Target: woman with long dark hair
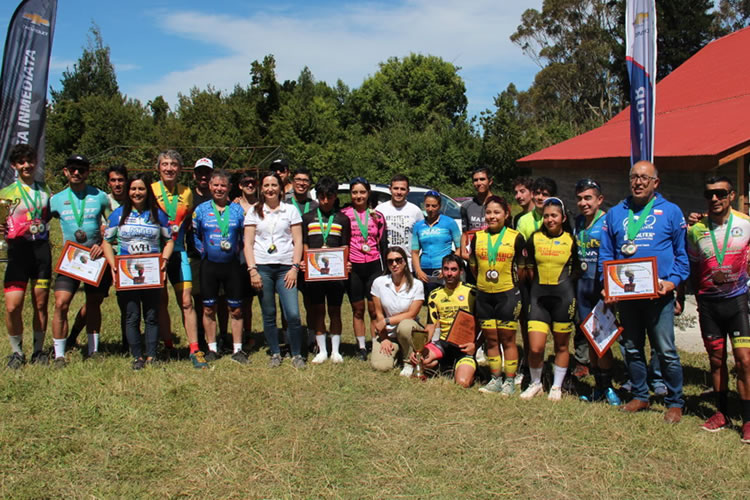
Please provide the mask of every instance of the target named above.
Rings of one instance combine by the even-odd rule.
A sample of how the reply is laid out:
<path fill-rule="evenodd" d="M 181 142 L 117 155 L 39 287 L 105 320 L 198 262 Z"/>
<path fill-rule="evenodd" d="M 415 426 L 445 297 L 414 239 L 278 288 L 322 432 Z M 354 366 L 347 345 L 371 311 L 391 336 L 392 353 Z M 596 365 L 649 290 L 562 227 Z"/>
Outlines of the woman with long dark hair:
<path fill-rule="evenodd" d="M 122 205 L 111 214 L 102 245 L 102 250 L 112 271 L 113 279 L 116 284 L 119 271 L 115 262 L 115 247 L 118 256 L 161 253 L 161 272 L 165 273 L 168 260 L 172 253 L 174 244 L 167 215 L 159 209 L 151 189 L 148 174 L 140 173 L 129 179 L 126 189 L 127 196 Z M 117 291 L 117 298 L 121 313 L 125 317 L 126 333 L 131 353 L 134 359 L 132 369 L 139 370 L 154 360 L 159 339 L 158 324 L 158 315 L 160 288 Z M 145 359 L 140 332 L 141 308 L 145 323 Z M 201 351 L 195 354 L 196 360 L 206 366 Z"/>

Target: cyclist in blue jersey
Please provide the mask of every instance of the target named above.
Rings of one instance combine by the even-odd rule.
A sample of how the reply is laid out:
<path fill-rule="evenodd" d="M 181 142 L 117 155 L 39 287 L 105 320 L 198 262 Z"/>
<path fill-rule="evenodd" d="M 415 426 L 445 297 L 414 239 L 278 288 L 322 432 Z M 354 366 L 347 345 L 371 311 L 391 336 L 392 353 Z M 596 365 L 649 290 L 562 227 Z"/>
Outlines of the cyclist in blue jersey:
<path fill-rule="evenodd" d="M 248 357 L 242 350 L 242 335 L 243 331 L 242 308 L 243 279 L 247 279 L 240 263 L 239 255 L 242 250 L 242 236 L 244 229 L 244 213 L 240 204 L 230 202 L 228 198 L 229 188 L 229 176 L 224 170 L 215 170 L 211 175 L 209 186 L 212 199 L 203 203 L 196 208 L 193 214 L 193 236 L 196 249 L 201 255 L 200 277 L 201 293 L 203 304 L 203 325 L 209 350 L 206 357 L 209 361 L 218 359 L 216 336 L 216 322 L 217 302 L 220 285 L 224 289 L 231 316 L 231 326 L 233 341 L 233 354 L 231 359 L 241 364 L 248 364 Z"/>

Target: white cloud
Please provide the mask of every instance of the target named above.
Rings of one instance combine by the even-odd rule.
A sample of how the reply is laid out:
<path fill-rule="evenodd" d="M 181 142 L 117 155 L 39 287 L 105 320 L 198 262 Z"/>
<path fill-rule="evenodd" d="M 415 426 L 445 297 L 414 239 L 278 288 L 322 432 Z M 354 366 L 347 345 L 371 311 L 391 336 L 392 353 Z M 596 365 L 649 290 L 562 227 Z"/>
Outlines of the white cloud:
<path fill-rule="evenodd" d="M 116 72 L 120 72 L 137 70 L 141 69 L 141 66 L 137 64 L 129 63 L 121 63 L 113 62 Z"/>
<path fill-rule="evenodd" d="M 191 87 L 205 88 L 209 83 L 218 89 L 229 90 L 236 84 L 248 85 L 250 61 L 261 60 L 267 54 L 274 54 L 277 65 L 277 77 L 280 81 L 296 78 L 303 67 L 308 66 L 316 78 L 332 84 L 340 78 L 351 87 L 358 87 L 366 77 L 377 71 L 377 64 L 392 56 L 401 57 L 413 52 L 435 55 L 462 67 L 472 109 L 481 100 L 483 106 L 520 74 L 533 74 L 537 69 L 508 38 L 519 24 L 523 10 L 530 8 L 541 8 L 541 0 L 477 0 L 459 3 L 448 0 L 405 0 L 397 5 L 376 3 L 358 4 L 302 10 L 277 8 L 245 16 L 194 11 L 156 13 L 155 25 L 173 35 L 217 46 L 227 50 L 224 56 L 166 74 L 157 81 L 125 90 L 133 97 L 146 101 L 160 94 L 174 104 L 178 92 L 187 93 Z M 488 86 L 496 89 L 489 97 L 484 91 Z M 474 84 L 481 95 L 473 96 Z"/>

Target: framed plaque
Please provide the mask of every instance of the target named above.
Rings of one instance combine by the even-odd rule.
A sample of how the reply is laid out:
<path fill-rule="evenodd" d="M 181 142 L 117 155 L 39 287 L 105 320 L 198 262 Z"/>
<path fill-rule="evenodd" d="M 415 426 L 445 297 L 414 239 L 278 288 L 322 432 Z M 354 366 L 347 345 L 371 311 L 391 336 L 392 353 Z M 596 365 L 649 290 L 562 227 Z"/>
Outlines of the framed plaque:
<path fill-rule="evenodd" d="M 107 262 L 103 255 L 96 259 L 91 259 L 90 254 L 90 249 L 72 241 L 68 241 L 64 246 L 55 268 L 55 272 L 98 287 L 107 266 Z"/>
<path fill-rule="evenodd" d="M 305 273 L 305 281 L 315 281 L 346 280 L 348 277 L 347 265 L 348 259 L 348 247 L 335 247 L 331 248 L 308 249 L 305 253 L 306 264 Z"/>
<path fill-rule="evenodd" d="M 139 255 L 116 256 L 115 259 L 117 270 L 115 284 L 116 290 L 129 290 L 151 288 L 159 288 L 164 286 L 163 277 L 161 271 L 161 254 L 137 254 Z"/>
<path fill-rule="evenodd" d="M 612 308 L 605 306 L 604 302 L 600 300 L 581 324 L 581 329 L 599 358 L 600 358 L 609 350 L 611 346 L 620 335 L 623 329 L 618 323 Z"/>
<path fill-rule="evenodd" d="M 445 339 L 446 341 L 458 346 L 476 341 L 477 327 L 477 322 L 475 316 L 468 312 L 460 309 L 456 315 L 449 331 Z"/>
<path fill-rule="evenodd" d="M 658 278 L 656 257 L 646 257 L 607 261 L 603 262 L 604 291 L 606 297 L 616 300 L 645 299 L 658 297 Z"/>

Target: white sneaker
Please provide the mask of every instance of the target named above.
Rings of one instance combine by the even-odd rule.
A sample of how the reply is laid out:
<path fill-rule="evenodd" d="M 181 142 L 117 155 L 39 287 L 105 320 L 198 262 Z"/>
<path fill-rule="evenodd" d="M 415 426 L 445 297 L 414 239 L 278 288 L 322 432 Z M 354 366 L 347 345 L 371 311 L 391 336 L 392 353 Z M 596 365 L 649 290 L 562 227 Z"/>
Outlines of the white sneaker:
<path fill-rule="evenodd" d="M 483 366 L 487 365 L 488 363 L 483 347 L 480 346 L 476 351 L 475 355 L 475 359 L 478 365 Z"/>
<path fill-rule="evenodd" d="M 521 386 L 523 382 L 524 378 L 524 377 L 523 373 L 518 372 L 514 378 L 514 385 Z"/>
<path fill-rule="evenodd" d="M 313 358 L 312 363 L 315 364 L 321 364 L 325 362 L 328 358 L 328 354 L 325 352 L 320 352 Z"/>
<path fill-rule="evenodd" d="M 413 376 L 412 375 L 414 370 L 414 366 L 409 363 L 406 363 L 400 373 L 400 376 L 409 377 Z"/>
<path fill-rule="evenodd" d="M 532 382 L 527 388 L 527 389 L 520 394 L 520 399 L 529 400 L 538 395 L 543 393 L 543 387 L 541 382 Z"/>
<path fill-rule="evenodd" d="M 339 364 L 344 362 L 342 355 L 339 353 L 335 352 L 331 354 L 331 361 L 336 364 Z"/>
<path fill-rule="evenodd" d="M 551 388 L 548 395 L 548 400 L 553 401 L 557 401 L 561 400 L 562 394 L 562 392 L 561 387 L 551 387 Z"/>

